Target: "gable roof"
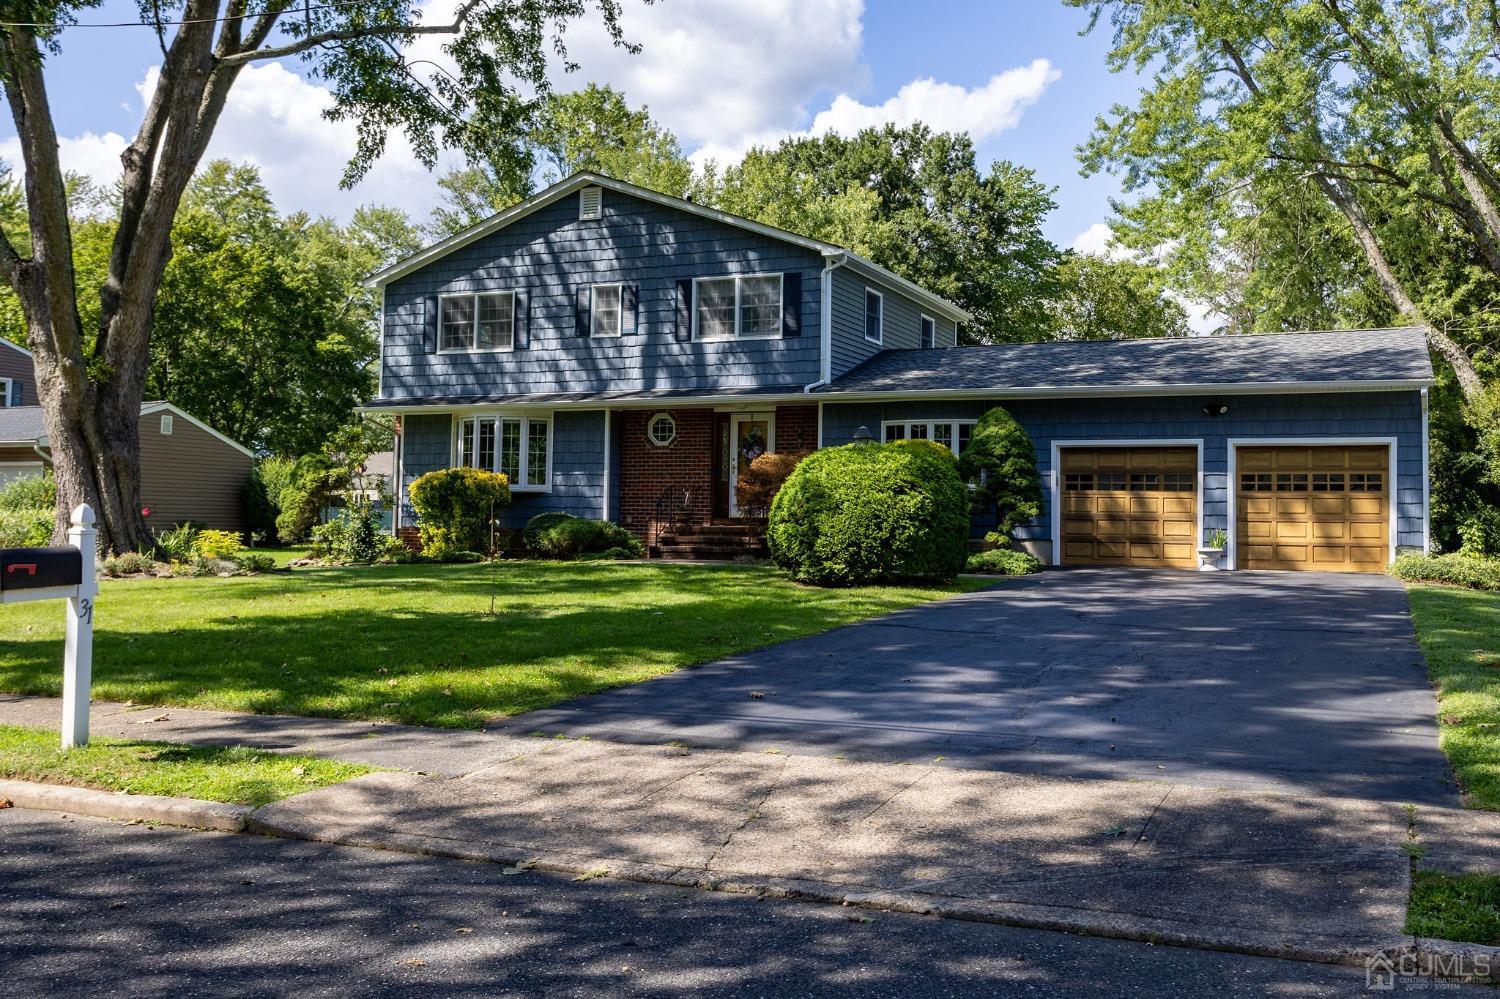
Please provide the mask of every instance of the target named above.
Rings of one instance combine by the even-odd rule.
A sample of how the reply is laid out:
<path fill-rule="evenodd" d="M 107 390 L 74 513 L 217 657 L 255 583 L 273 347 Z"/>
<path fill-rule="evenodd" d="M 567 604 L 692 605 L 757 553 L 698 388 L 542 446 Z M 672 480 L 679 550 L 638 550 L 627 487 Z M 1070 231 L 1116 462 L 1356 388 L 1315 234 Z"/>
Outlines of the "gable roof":
<path fill-rule="evenodd" d="M 1411 327 L 1385 329 L 1104 341 L 1065 341 L 882 352 L 834 380 L 814 394 L 1005 392 L 1016 394 L 1056 394 L 1060 389 L 1111 393 L 1251 387 L 1302 389 L 1317 385 L 1357 388 L 1419 387 L 1431 383 L 1434 374 L 1423 330 Z"/>
<path fill-rule="evenodd" d="M 0 407 L 0 444 L 40 444 L 44 447 L 47 434 L 42 406 Z M 179 408 L 164 401 L 150 401 L 142 403 L 141 417 L 157 413 L 168 412 L 202 430 L 247 456 L 254 458 L 252 451 Z"/>
<path fill-rule="evenodd" d="M 5 338 L 0 337 L 0 348 L 12 350 L 28 358 L 34 357 L 31 351 Z"/>
<path fill-rule="evenodd" d="M 830 258 L 842 258 L 840 262 L 926 305 L 955 322 L 969 322 L 973 318 L 967 311 L 885 268 L 838 245 L 814 239 L 592 172 L 579 172 L 473 226 L 369 275 L 365 282 L 367 287 L 380 288 L 551 204 L 587 186 L 597 186 L 802 247 Z"/>

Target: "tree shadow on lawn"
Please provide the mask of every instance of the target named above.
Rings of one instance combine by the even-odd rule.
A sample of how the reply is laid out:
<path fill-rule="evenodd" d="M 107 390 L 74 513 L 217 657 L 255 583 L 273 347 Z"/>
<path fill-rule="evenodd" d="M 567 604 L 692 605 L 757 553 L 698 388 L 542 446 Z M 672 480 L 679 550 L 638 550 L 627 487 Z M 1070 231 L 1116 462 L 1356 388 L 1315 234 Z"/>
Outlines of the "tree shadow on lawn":
<path fill-rule="evenodd" d="M 646 578 L 617 566 L 582 572 L 561 563 L 493 579 L 486 566 L 434 577 L 431 572 L 332 570 L 306 580 L 255 579 L 203 581 L 211 590 L 202 601 L 140 607 L 144 622 L 126 606 L 114 617 L 102 599 L 95 642 L 95 698 L 273 713 L 384 719 L 409 723 L 465 727 L 800 636 L 908 605 L 913 599 L 879 591 L 806 591 L 768 572 L 676 571 Z M 20 641 L 0 641 L 0 688 L 19 693 L 60 693 L 61 628 L 49 619 Z M 165 584 L 147 583 L 130 596 L 166 597 Z"/>

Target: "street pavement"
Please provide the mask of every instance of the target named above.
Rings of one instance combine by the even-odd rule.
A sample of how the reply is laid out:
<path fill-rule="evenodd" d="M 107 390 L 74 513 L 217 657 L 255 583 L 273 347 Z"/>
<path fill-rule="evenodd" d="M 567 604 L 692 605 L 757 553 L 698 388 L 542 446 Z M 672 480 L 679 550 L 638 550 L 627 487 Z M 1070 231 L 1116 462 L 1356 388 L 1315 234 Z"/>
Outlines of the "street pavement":
<path fill-rule="evenodd" d="M 943 996 L 1352 996 L 1365 992 L 1364 970 L 955 921 L 596 879 L 583 882 L 489 865 L 276 839 L 172 830 L 10 809 L 0 811 L 0 997 L 382 996 Z M 1399 981 L 1398 990 L 1432 992 L 1431 981 Z M 1494 996 L 1491 990 L 1453 989 L 1446 996 Z"/>

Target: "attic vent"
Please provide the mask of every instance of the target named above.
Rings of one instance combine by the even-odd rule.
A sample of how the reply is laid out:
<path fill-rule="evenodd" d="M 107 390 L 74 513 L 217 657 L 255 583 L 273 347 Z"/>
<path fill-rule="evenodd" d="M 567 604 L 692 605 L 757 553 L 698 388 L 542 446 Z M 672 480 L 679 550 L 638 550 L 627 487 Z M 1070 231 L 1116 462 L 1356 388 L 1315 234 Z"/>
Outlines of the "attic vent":
<path fill-rule="evenodd" d="M 170 414 L 163 414 L 160 418 L 160 434 L 166 436 L 172 435 L 173 431 L 173 416 Z"/>
<path fill-rule="evenodd" d="M 601 218 L 602 210 L 602 189 L 596 185 L 583 188 L 580 192 L 579 213 L 579 220 L 595 220 Z"/>

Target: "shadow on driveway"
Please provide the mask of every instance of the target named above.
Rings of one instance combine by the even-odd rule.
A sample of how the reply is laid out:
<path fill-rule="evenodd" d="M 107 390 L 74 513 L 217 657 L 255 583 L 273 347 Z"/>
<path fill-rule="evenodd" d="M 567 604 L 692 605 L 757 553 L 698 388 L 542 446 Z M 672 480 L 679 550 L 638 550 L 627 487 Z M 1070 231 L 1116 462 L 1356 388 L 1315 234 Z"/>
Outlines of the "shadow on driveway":
<path fill-rule="evenodd" d="M 497 727 L 510 733 L 557 733 L 618 741 L 841 755 L 854 759 L 929 762 L 938 757 L 958 766 L 1069 777 L 1158 779 L 1210 786 L 1250 787 L 1440 804 L 1458 801 L 1451 773 L 1437 746 L 1436 705 L 1400 584 L 1383 576 L 1288 573 L 1206 574 L 1149 570 L 1076 569 L 1051 571 L 898 613 L 511 719 Z"/>

